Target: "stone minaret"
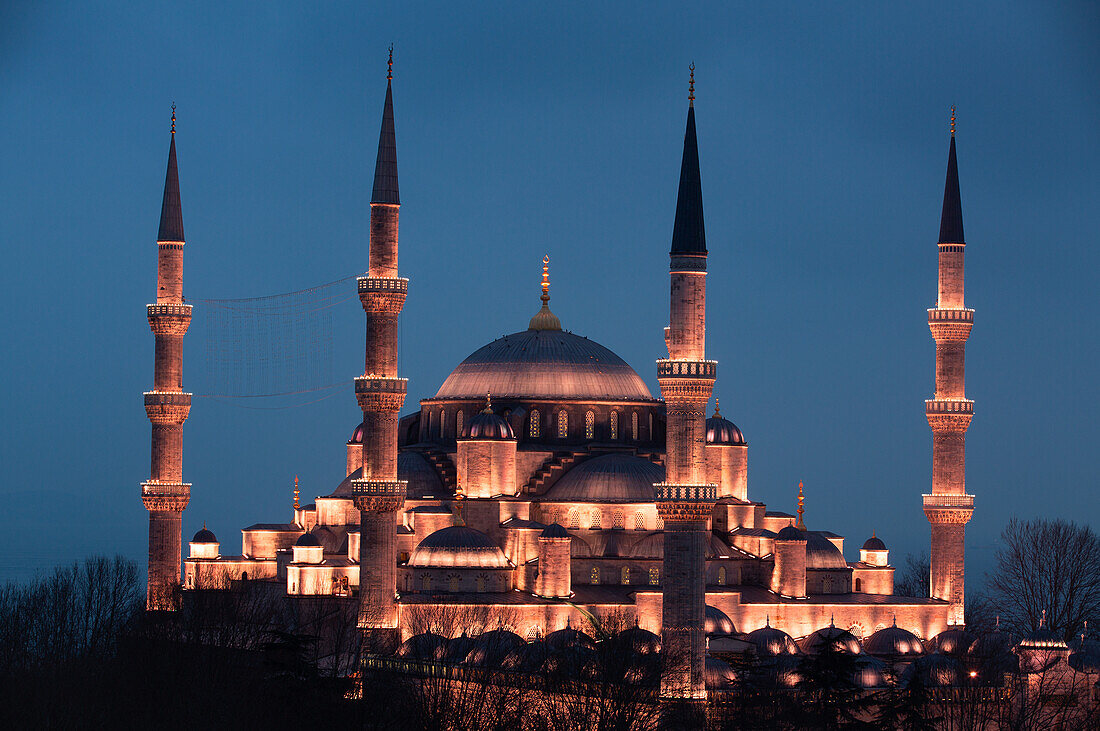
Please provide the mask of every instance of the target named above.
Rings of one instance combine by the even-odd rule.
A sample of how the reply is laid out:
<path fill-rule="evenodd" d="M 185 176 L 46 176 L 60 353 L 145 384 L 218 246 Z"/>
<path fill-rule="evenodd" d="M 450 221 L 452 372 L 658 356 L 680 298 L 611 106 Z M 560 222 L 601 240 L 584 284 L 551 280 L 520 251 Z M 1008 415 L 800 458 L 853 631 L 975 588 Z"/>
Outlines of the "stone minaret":
<path fill-rule="evenodd" d="M 151 611 L 176 609 L 174 589 L 180 584 L 182 513 L 189 501 L 191 485 L 182 481 L 183 425 L 189 414 L 191 394 L 182 391 L 182 340 L 190 324 L 192 306 L 183 303 L 182 285 L 184 236 L 175 146 L 175 109 L 173 105 L 171 139 L 158 237 L 158 259 L 156 303 L 147 305 L 148 320 L 155 337 L 154 378 L 153 390 L 144 394 L 145 409 L 152 426 L 150 478 L 142 486 L 142 500 L 149 513 L 148 579 L 146 608 Z"/>
<path fill-rule="evenodd" d="M 950 602 L 948 624 L 964 625 L 964 547 L 965 525 L 973 514 L 974 497 L 965 492 L 965 434 L 973 415 L 973 402 L 965 397 L 965 345 L 973 325 L 973 310 L 964 307 L 964 240 L 955 141 L 955 117 L 952 109 L 950 145 L 938 247 L 939 285 L 937 307 L 928 310 L 929 327 L 936 344 L 935 398 L 926 402 L 926 415 L 933 433 L 932 494 L 923 496 L 923 509 L 931 525 L 931 596 Z"/>
<path fill-rule="evenodd" d="M 704 673 L 705 547 L 712 510 L 717 498 L 717 485 L 706 483 L 706 408 L 716 376 L 716 362 L 705 360 L 705 283 L 707 254 L 704 229 L 699 164 L 693 104 L 694 98 L 692 76 L 678 197 L 670 257 L 671 300 L 669 326 L 664 330 L 669 358 L 657 362 L 658 379 L 667 410 L 666 481 L 655 486 L 658 512 L 663 520 L 664 556 L 662 574 L 662 671 L 659 690 L 667 711 L 677 714 L 697 715 L 699 702 L 706 698 Z"/>
<path fill-rule="evenodd" d="M 360 599 L 358 625 L 365 632 L 366 652 L 386 652 L 397 640 L 396 574 L 396 513 L 404 504 L 406 483 L 397 479 L 397 447 L 398 413 L 406 395 L 407 379 L 397 378 L 398 318 L 406 296 L 408 279 L 398 277 L 398 219 L 400 206 L 392 99 L 392 47 L 370 210 L 369 270 L 367 276 L 358 278 L 358 291 L 366 316 L 365 374 L 355 379 L 356 396 L 363 413 L 362 477 L 351 482 L 356 506 L 361 512 L 360 554 Z"/>

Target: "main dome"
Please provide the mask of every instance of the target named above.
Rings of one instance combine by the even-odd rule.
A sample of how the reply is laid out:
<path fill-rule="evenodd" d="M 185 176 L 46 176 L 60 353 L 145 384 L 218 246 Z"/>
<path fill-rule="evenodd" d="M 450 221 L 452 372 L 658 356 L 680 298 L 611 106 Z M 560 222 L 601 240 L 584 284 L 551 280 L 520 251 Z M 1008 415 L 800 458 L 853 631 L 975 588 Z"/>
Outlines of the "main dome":
<path fill-rule="evenodd" d="M 459 364 L 443 383 L 434 398 L 459 399 L 483 399 L 488 392 L 493 398 L 562 399 L 628 401 L 654 400 L 645 383 L 629 365 L 607 348 L 587 338 L 563 331 L 530 329 L 500 338 L 478 349 Z"/>

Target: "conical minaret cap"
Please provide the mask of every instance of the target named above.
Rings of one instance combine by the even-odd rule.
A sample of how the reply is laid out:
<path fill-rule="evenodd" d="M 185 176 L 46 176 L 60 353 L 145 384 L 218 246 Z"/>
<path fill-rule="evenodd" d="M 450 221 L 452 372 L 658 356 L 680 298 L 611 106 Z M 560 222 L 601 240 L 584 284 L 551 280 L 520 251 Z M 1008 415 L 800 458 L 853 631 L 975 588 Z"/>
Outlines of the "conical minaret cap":
<path fill-rule="evenodd" d="M 391 71 L 387 79 L 387 87 L 377 153 L 375 173 L 371 203 L 400 205 L 398 178 L 396 143 L 392 95 L 392 47 L 390 48 L 390 65 Z"/>
<path fill-rule="evenodd" d="M 703 212 L 699 159 L 694 110 L 694 90 L 692 82 L 686 127 L 673 235 L 670 254 L 675 255 L 707 255 Z"/>
<path fill-rule="evenodd" d="M 175 142 L 175 108 L 173 104 L 171 139 L 158 235 L 157 241 L 165 241 L 180 242 L 184 241 L 184 234 Z"/>
<path fill-rule="evenodd" d="M 965 243 L 963 229 L 963 223 L 961 207 L 961 201 L 954 131 L 953 129 L 950 141 L 949 153 L 939 237 L 939 243 L 948 243 L 961 244 Z"/>

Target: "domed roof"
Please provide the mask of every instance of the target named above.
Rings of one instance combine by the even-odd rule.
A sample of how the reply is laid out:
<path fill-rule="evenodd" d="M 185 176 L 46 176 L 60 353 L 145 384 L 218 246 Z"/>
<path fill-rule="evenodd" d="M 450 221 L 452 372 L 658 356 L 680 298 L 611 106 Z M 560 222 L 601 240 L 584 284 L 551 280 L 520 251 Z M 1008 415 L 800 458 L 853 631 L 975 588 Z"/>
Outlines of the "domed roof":
<path fill-rule="evenodd" d="M 885 551 L 887 548 L 883 541 L 873 534 L 862 546 L 862 550 L 873 551 Z"/>
<path fill-rule="evenodd" d="M 806 555 L 806 569 L 847 569 L 847 563 L 839 549 L 827 538 L 819 533 L 808 530 L 805 534 L 807 540 Z"/>
<path fill-rule="evenodd" d="M 645 383 L 631 367 L 611 351 L 592 340 L 564 331 L 548 329 L 542 330 L 531 329 L 500 338 L 477 350 L 460 363 L 445 380 L 434 398 L 468 399 L 481 398 L 488 392 L 500 398 L 535 398 L 624 401 L 653 400 Z"/>
<path fill-rule="evenodd" d="M 776 540 L 790 541 L 795 540 L 807 540 L 806 535 L 792 524 L 787 526 L 780 530 L 775 539 Z"/>
<path fill-rule="evenodd" d="M 451 491 L 446 489 L 432 466 L 421 453 L 412 451 L 401 451 L 398 455 L 398 479 L 407 481 L 407 497 L 411 499 L 420 499 L 430 495 L 436 497 L 450 495 Z M 348 475 L 338 486 L 330 497 L 351 497 L 351 481 L 362 477 L 361 467 Z"/>
<path fill-rule="evenodd" d="M 856 656 L 855 662 L 856 668 L 853 680 L 858 687 L 865 688 L 879 688 L 887 685 L 888 681 L 886 677 L 886 665 L 883 661 L 866 654 Z"/>
<path fill-rule="evenodd" d="M 526 644 L 522 638 L 515 634 L 502 628 L 480 634 L 474 641 L 470 650 L 465 659 L 465 664 L 479 666 L 499 666 L 511 652 L 520 648 Z"/>
<path fill-rule="evenodd" d="M 658 531 L 647 535 L 635 543 L 631 548 L 629 553 L 631 558 L 637 558 L 664 559 L 664 545 L 663 532 Z M 705 558 L 728 557 L 733 554 L 733 550 L 712 532 L 707 534 L 705 546 Z"/>
<path fill-rule="evenodd" d="M 295 546 L 300 547 L 319 547 L 322 545 L 312 533 L 305 533 L 297 539 Z"/>
<path fill-rule="evenodd" d="M 977 638 L 972 634 L 963 629 L 954 628 L 943 631 L 931 639 L 929 643 L 929 651 L 942 653 L 948 655 L 960 655 L 967 652 L 974 643 Z"/>
<path fill-rule="evenodd" d="M 767 624 L 766 626 L 752 631 L 746 635 L 746 639 L 755 646 L 757 653 L 763 657 L 770 657 L 782 655 L 792 655 L 799 654 L 800 649 L 793 639 L 786 633 Z"/>
<path fill-rule="evenodd" d="M 545 641 L 548 647 L 555 651 L 560 651 L 570 649 L 576 647 L 582 647 L 590 650 L 595 648 L 596 644 L 594 640 L 585 633 L 571 627 L 567 627 L 550 633 L 546 636 Z"/>
<path fill-rule="evenodd" d="M 422 540 L 413 552 L 408 563 L 409 567 L 442 567 L 446 566 L 480 568 L 507 568 L 509 564 L 501 549 L 485 534 L 466 526 L 451 526 L 434 532 Z"/>
<path fill-rule="evenodd" d="M 665 480 L 665 469 L 647 459 L 627 454 L 612 453 L 589 459 L 570 469 L 552 486 L 542 499 L 548 501 L 592 503 L 651 503 L 655 501 L 655 483 Z"/>
<path fill-rule="evenodd" d="M 873 633 L 864 643 L 864 651 L 873 655 L 894 656 L 907 656 L 920 655 L 924 653 L 923 645 L 917 635 L 895 625 L 884 628 Z"/>
<path fill-rule="evenodd" d="M 727 689 L 732 687 L 738 680 L 735 670 L 723 660 L 713 657 L 709 654 L 705 656 L 704 673 L 705 685 L 707 689 Z"/>
<path fill-rule="evenodd" d="M 488 397 L 487 399 L 486 408 L 474 415 L 464 427 L 461 435 L 461 439 L 503 440 L 514 439 L 515 437 L 511 426 L 504 418 L 492 412 Z"/>
<path fill-rule="evenodd" d="M 855 655 L 861 654 L 862 650 L 859 640 L 849 631 L 831 625 L 811 633 L 801 641 L 801 649 L 808 654 L 818 654 L 828 649 L 838 652 Z"/>
<path fill-rule="evenodd" d="M 710 444 L 743 446 L 746 442 L 740 429 L 730 421 L 721 416 L 716 401 L 716 408 L 713 416 L 706 420 L 706 443 Z"/>
<path fill-rule="evenodd" d="M 364 426 L 362 422 L 356 425 L 351 436 L 348 441 L 349 444 L 360 444 L 363 442 Z"/>
<path fill-rule="evenodd" d="M 612 638 L 611 643 L 617 647 L 632 653 L 642 655 L 651 655 L 659 652 L 661 648 L 661 638 L 653 632 L 635 626 L 620 632 Z"/>
<path fill-rule="evenodd" d="M 539 537 L 546 538 L 570 538 L 570 535 L 564 527 L 557 523 L 553 523 L 545 528 Z"/>
<path fill-rule="evenodd" d="M 210 531 L 205 526 L 195 534 L 191 542 L 194 543 L 218 543 L 216 536 Z"/>
<path fill-rule="evenodd" d="M 719 609 L 708 604 L 705 607 L 705 614 L 704 627 L 706 635 L 731 635 L 736 633 L 735 627 L 731 619 L 723 612 Z"/>
<path fill-rule="evenodd" d="M 440 660 L 444 658 L 447 646 L 447 639 L 435 633 L 426 632 L 412 636 L 401 644 L 395 653 L 397 657 L 409 658 L 419 660 Z"/>
<path fill-rule="evenodd" d="M 917 658 L 903 671 L 898 684 L 905 688 L 918 679 L 920 684 L 925 687 L 935 687 L 954 686 L 959 684 L 959 664 L 957 659 L 940 653 L 933 653 Z"/>

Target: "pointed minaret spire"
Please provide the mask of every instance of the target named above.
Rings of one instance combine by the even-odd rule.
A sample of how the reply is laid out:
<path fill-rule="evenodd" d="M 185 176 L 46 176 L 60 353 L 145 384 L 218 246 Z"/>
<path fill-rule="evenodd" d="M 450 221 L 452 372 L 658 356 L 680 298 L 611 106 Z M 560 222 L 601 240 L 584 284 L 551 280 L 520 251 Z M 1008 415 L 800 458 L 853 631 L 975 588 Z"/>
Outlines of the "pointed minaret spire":
<path fill-rule="evenodd" d="M 804 501 L 803 482 L 799 481 L 798 505 L 797 510 L 798 516 L 797 525 L 796 527 L 800 530 L 805 530 L 805 526 L 803 521 L 804 507 Z"/>
<path fill-rule="evenodd" d="M 157 240 L 161 241 L 184 242 L 184 235 L 175 143 L 176 108 L 174 102 L 172 106 L 171 138 L 159 229 Z"/>
<path fill-rule="evenodd" d="M 392 96 L 392 54 L 393 50 L 391 45 L 389 52 L 387 87 L 377 153 L 375 175 L 371 203 L 391 204 L 396 205 L 400 204 L 395 131 Z"/>
<path fill-rule="evenodd" d="M 673 236 L 670 254 L 703 255 L 707 253 L 705 239 L 699 160 L 694 110 L 694 66 L 692 63 L 689 85 L 689 107 L 685 135 Z"/>
<path fill-rule="evenodd" d="M 961 244 L 965 243 L 963 231 L 960 190 L 956 155 L 955 132 L 955 107 L 952 107 L 951 122 L 951 134 L 948 163 L 945 185 L 939 240 L 940 244 L 946 243 Z"/>

